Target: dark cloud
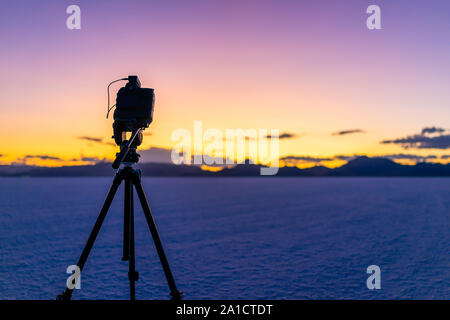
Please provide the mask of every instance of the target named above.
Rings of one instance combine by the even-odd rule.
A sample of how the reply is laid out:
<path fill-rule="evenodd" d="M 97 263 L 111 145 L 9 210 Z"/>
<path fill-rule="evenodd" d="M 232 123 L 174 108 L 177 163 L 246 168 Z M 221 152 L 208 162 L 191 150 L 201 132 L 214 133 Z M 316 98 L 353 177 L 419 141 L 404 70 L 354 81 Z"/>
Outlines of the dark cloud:
<path fill-rule="evenodd" d="M 417 162 L 421 162 L 429 160 L 433 160 L 439 158 L 435 155 L 425 155 L 409 154 L 405 154 L 399 153 L 401 154 L 391 154 L 379 155 L 376 157 L 384 158 L 392 160 L 411 160 Z M 353 160 L 362 156 L 363 155 L 338 155 L 333 157 L 333 159 L 338 160 L 349 161 Z"/>
<path fill-rule="evenodd" d="M 98 138 L 86 136 L 80 136 L 82 137 L 78 137 L 78 139 L 83 140 L 89 141 L 91 142 L 95 142 L 102 143 L 103 141 L 103 139 L 102 138 Z"/>
<path fill-rule="evenodd" d="M 413 154 L 393 154 L 389 155 L 384 155 L 380 157 L 386 158 L 392 160 L 412 160 L 418 162 L 422 162 L 433 159 L 437 159 L 437 156 L 435 155 L 429 155 L 425 156 Z"/>
<path fill-rule="evenodd" d="M 141 155 L 140 162 L 143 163 L 173 163 L 171 156 L 172 156 L 172 149 L 161 148 L 157 147 L 152 147 L 145 150 L 139 150 L 139 154 Z M 196 165 L 221 166 L 225 166 L 229 163 L 234 163 L 233 161 L 226 158 L 218 157 L 212 157 L 208 155 L 191 155 L 191 164 Z M 183 153 L 178 153 L 179 157 L 184 161 Z M 197 161 L 202 163 L 194 163 L 194 157 L 196 157 Z M 208 162 L 209 164 L 205 163 Z"/>
<path fill-rule="evenodd" d="M 101 138 L 86 136 L 81 136 L 77 139 L 84 140 L 90 142 L 98 143 L 106 145 L 115 146 L 116 146 L 116 144 L 112 142 L 103 141 L 103 139 Z"/>
<path fill-rule="evenodd" d="M 90 162 L 97 163 L 106 162 L 107 160 L 106 158 L 92 157 L 86 157 L 84 156 L 80 158 L 80 161 L 86 162 Z"/>
<path fill-rule="evenodd" d="M 0 153 L 0 157 L 3 157 L 5 155 L 1 154 Z"/>
<path fill-rule="evenodd" d="M 285 133 L 281 133 L 278 138 L 281 139 L 289 139 L 297 137 L 297 135 L 292 133 L 284 132 Z M 269 135 L 266 136 L 267 139 L 271 139 L 273 136 L 269 134 Z"/>
<path fill-rule="evenodd" d="M 82 157 L 78 160 L 83 161 L 100 161 L 101 159 L 97 157 Z"/>
<path fill-rule="evenodd" d="M 62 161 L 62 159 L 58 157 L 54 156 L 44 155 L 25 155 L 23 158 L 24 160 L 29 159 L 36 159 L 47 160 L 51 160 Z"/>
<path fill-rule="evenodd" d="M 450 159 L 450 155 L 443 155 L 439 158 L 444 159 Z"/>
<path fill-rule="evenodd" d="M 296 136 L 295 134 L 289 133 L 282 133 L 279 137 L 279 139 L 286 139 L 295 138 Z"/>
<path fill-rule="evenodd" d="M 319 164 L 322 162 L 337 160 L 345 161 L 348 162 L 364 155 L 336 155 L 332 157 L 322 157 L 300 156 L 296 156 L 292 155 L 290 156 L 281 157 L 280 160 L 285 162 L 287 164 L 292 164 L 294 165 L 302 163 L 310 163 Z M 429 155 L 405 154 L 387 154 L 378 156 L 376 157 L 384 158 L 392 160 L 410 160 L 416 162 L 424 162 L 428 160 L 434 160 L 439 158 L 435 155 Z M 450 155 L 449 155 L 439 157 L 442 159 L 450 158 Z"/>
<path fill-rule="evenodd" d="M 450 135 L 442 135 L 431 137 L 426 136 L 422 135 L 412 135 L 414 136 L 409 136 L 402 138 L 391 140 L 384 140 L 380 142 L 383 144 L 397 144 L 401 145 L 405 149 L 413 148 L 422 149 L 446 149 L 450 148 Z"/>
<path fill-rule="evenodd" d="M 78 158 L 73 158 L 69 161 L 78 162 L 88 162 L 96 164 L 99 163 L 104 162 L 108 162 L 108 159 L 104 158 L 94 157 L 82 156 Z"/>
<path fill-rule="evenodd" d="M 446 131 L 445 129 L 433 126 L 434 127 L 426 127 L 422 129 L 422 135 L 437 133 L 442 133 Z"/>
<path fill-rule="evenodd" d="M 361 155 L 337 155 L 332 158 L 335 160 L 350 161 L 355 159 L 359 157 L 361 157 Z"/>
<path fill-rule="evenodd" d="M 48 155 L 25 155 L 23 158 L 17 159 L 22 164 L 31 159 L 49 160 L 58 161 L 67 161 L 59 157 Z M 81 156 L 82 157 L 70 159 L 72 160 L 69 161 L 78 162 L 85 162 L 96 163 L 108 161 L 107 160 L 106 158 L 91 157 Z"/>
<path fill-rule="evenodd" d="M 293 155 L 289 156 L 281 157 L 280 160 L 285 162 L 286 163 L 291 164 L 310 163 L 320 163 L 324 161 L 330 161 L 334 159 L 330 158 L 325 158 L 306 156 L 294 156 Z"/>
<path fill-rule="evenodd" d="M 384 158 L 392 160 L 410 160 L 416 162 L 423 162 L 429 160 L 433 160 L 438 159 L 438 156 L 434 155 L 425 155 L 409 154 L 405 154 L 399 153 L 401 154 L 391 154 L 379 155 L 376 157 L 383 158 Z M 362 156 L 363 155 L 338 155 L 333 157 L 334 160 L 337 160 L 350 161 Z"/>
<path fill-rule="evenodd" d="M 151 147 L 151 148 L 144 150 L 139 150 L 139 154 L 141 155 L 140 162 L 145 163 L 151 162 L 162 163 L 172 163 L 171 158 L 171 154 L 172 150 L 170 149 L 161 148 L 157 147 Z"/>
<path fill-rule="evenodd" d="M 446 149 L 450 148 L 450 134 L 443 134 L 446 130 L 442 128 L 434 127 L 427 127 L 423 128 L 420 134 L 411 135 L 403 138 L 394 139 L 390 140 L 384 140 L 379 143 L 386 144 L 397 144 L 401 145 L 405 149 L 413 148 L 420 149 Z M 434 133 L 438 133 L 441 135 L 433 136 L 428 136 L 428 134 L 432 134 Z"/>
<path fill-rule="evenodd" d="M 208 155 L 193 155 L 191 161 L 192 164 L 200 165 L 204 165 L 212 167 L 223 167 L 228 165 L 226 164 L 233 164 L 236 162 L 225 157 L 212 157 Z M 246 162 L 247 161 L 252 164 L 254 163 L 252 161 L 248 159 L 244 159 L 242 163 Z M 194 163 L 196 162 L 200 162 L 201 160 L 201 163 Z M 200 158 L 200 160 L 197 159 Z"/>
<path fill-rule="evenodd" d="M 361 129 L 353 129 L 349 130 L 345 130 L 337 132 L 332 133 L 332 135 L 344 135 L 358 133 L 364 133 L 365 131 Z"/>

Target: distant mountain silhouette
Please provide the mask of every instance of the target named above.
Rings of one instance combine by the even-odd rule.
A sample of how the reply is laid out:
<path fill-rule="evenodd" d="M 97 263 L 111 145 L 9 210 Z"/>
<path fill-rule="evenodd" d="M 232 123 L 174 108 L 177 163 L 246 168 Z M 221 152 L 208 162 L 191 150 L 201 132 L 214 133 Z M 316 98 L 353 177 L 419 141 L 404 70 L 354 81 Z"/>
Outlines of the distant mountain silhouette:
<path fill-rule="evenodd" d="M 55 167 L 30 167 L 26 171 L 22 166 L 20 171 L 17 172 L 0 168 L 0 176 L 29 176 L 34 177 L 45 176 L 50 177 L 91 176 L 112 176 L 115 171 L 111 166 L 111 163 L 102 162 L 94 165 L 73 166 Z M 194 166 L 169 164 L 165 163 L 144 163 L 136 165 L 138 169 L 139 167 L 145 175 L 150 176 L 206 176 L 210 174 L 209 170 L 204 172 L 201 168 Z"/>
<path fill-rule="evenodd" d="M 0 165 L 0 176 L 11 175 L 26 172 L 32 169 L 33 168 L 35 168 L 35 166 L 21 165 Z"/>
<path fill-rule="evenodd" d="M 329 175 L 336 176 L 392 176 L 398 175 L 403 172 L 404 172 L 403 168 L 407 167 L 385 158 L 369 158 L 365 156 L 360 156 L 362 157 L 357 158 L 338 168 L 335 168 Z"/>
<path fill-rule="evenodd" d="M 309 176 L 313 177 L 334 176 L 365 176 L 369 177 L 392 176 L 450 176 L 450 164 L 442 164 L 421 162 L 415 165 L 402 165 L 388 159 L 382 158 L 371 158 L 364 156 L 352 160 L 343 166 L 331 169 L 323 166 L 317 166 L 304 169 L 300 169 L 296 167 L 284 167 L 280 168 L 276 176 L 287 177 L 294 177 Z M 141 169 L 144 176 L 187 177 L 217 177 L 232 176 L 236 177 L 243 176 L 260 176 L 261 165 L 257 165 L 247 162 L 244 164 L 239 164 L 232 168 L 228 168 L 215 172 L 202 170 L 200 167 L 187 165 L 177 165 L 165 163 L 140 163 L 136 166 Z M 49 176 L 53 177 L 76 176 L 112 176 L 114 173 L 110 163 L 103 162 L 95 165 L 55 167 L 17 166 L 0 166 L 0 176 L 23 176 L 38 177 Z"/>
<path fill-rule="evenodd" d="M 382 158 L 371 158 L 363 156 L 353 160 L 342 166 L 331 171 L 329 175 L 334 176 L 450 176 L 450 164 L 444 165 L 442 164 L 422 162 L 415 165 L 402 165 L 388 159 Z"/>

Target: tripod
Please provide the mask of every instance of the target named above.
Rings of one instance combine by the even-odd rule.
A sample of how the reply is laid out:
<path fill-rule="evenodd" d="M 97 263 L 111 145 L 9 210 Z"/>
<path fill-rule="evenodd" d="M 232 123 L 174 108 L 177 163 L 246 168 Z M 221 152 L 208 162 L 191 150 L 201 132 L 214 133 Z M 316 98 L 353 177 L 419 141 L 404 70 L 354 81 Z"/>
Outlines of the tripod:
<path fill-rule="evenodd" d="M 134 219 L 133 196 L 133 185 L 136 190 L 139 199 L 158 254 L 170 291 L 173 300 L 180 300 L 183 295 L 178 291 L 156 227 L 146 196 L 141 183 L 141 174 L 140 170 L 135 169 L 131 166 L 137 162 L 139 155 L 134 151 L 126 154 L 124 161 L 125 166 L 118 171 L 115 176 L 102 208 L 79 259 L 77 265 L 81 272 L 84 266 L 115 195 L 122 181 L 125 181 L 124 214 L 123 245 L 123 261 L 129 261 L 129 269 L 128 276 L 130 284 L 130 300 L 135 300 L 135 282 L 138 281 L 139 274 L 135 269 Z M 69 300 L 72 295 L 73 289 L 66 288 L 62 294 L 58 295 L 57 300 Z"/>

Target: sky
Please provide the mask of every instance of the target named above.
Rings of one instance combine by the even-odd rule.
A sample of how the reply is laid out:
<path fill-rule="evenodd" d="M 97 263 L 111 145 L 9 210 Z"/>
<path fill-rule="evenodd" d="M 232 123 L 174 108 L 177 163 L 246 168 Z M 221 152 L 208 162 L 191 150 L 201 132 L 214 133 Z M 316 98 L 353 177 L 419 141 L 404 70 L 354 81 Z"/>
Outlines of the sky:
<path fill-rule="evenodd" d="M 106 119 L 106 87 L 109 82 L 133 74 L 138 74 L 144 87 L 154 87 L 156 95 L 154 121 L 147 130 L 141 149 L 165 150 L 173 147 L 172 132 L 180 127 L 192 131 L 194 121 L 202 121 L 204 128 L 279 129 L 285 136 L 280 141 L 280 157 L 295 165 L 306 166 L 319 163 L 334 166 L 353 155 L 386 156 L 398 161 L 419 161 L 449 162 L 450 134 L 450 1 L 417 1 L 410 0 L 288 1 L 229 0 L 225 1 L 136 1 L 16 0 L 2 4 L 0 15 L 0 164 L 30 164 L 54 166 L 92 163 L 103 159 L 112 160 L 118 148 L 112 141 L 112 118 Z M 81 8 L 81 30 L 68 30 L 66 8 L 74 3 Z M 372 3 L 381 8 L 381 30 L 368 30 L 366 9 Z M 120 85 L 112 86 L 113 97 Z"/>

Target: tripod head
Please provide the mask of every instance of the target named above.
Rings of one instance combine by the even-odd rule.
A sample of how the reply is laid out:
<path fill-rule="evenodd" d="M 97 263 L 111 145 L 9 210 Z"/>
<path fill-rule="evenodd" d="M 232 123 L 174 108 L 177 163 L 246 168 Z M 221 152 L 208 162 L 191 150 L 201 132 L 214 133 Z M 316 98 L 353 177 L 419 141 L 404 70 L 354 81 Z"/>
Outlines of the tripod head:
<path fill-rule="evenodd" d="M 120 152 L 116 154 L 116 158 L 113 163 L 112 167 L 117 170 L 122 162 L 131 163 L 137 163 L 139 159 L 139 155 L 136 151 L 137 146 L 134 146 L 133 143 L 134 141 L 139 135 L 142 136 L 142 128 L 138 128 L 133 131 L 130 138 L 128 140 L 124 140 L 120 146 Z"/>

